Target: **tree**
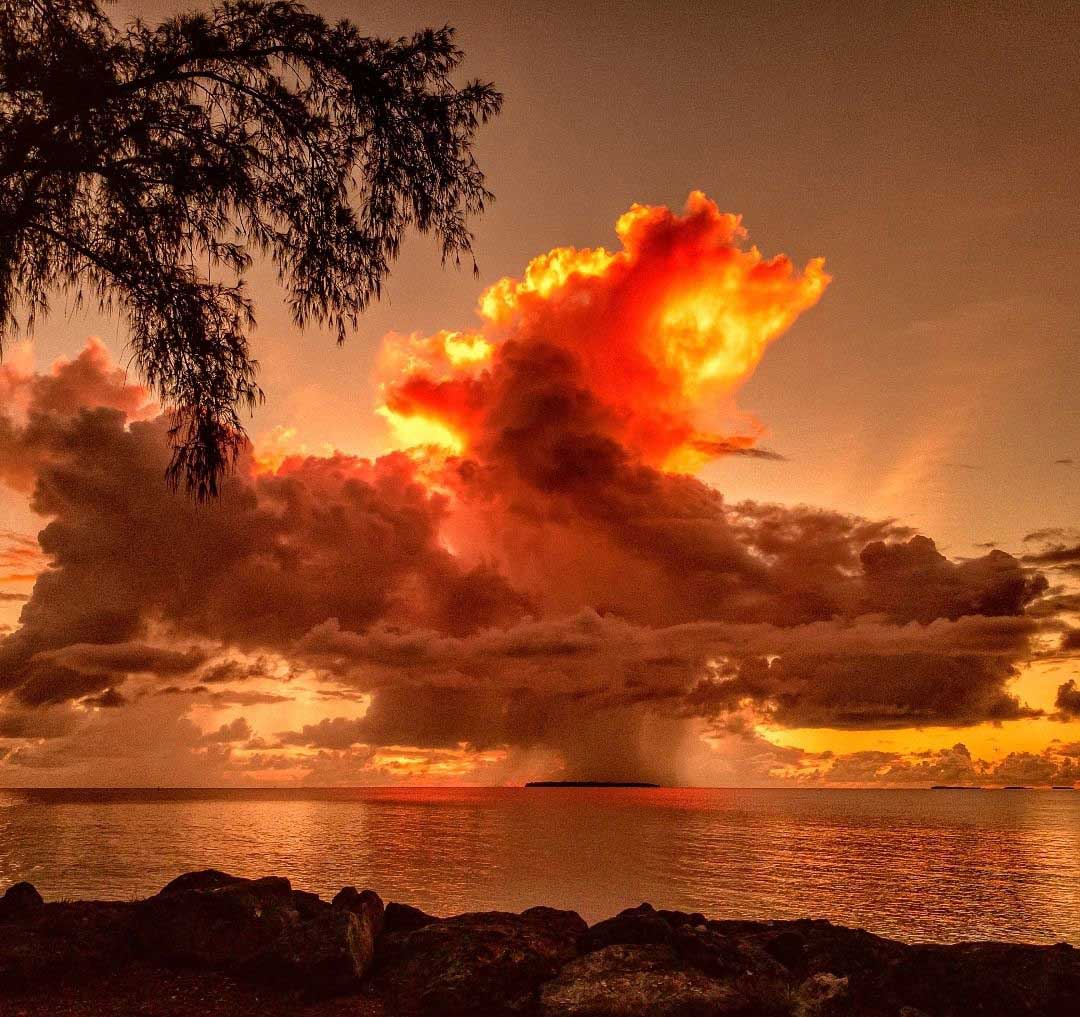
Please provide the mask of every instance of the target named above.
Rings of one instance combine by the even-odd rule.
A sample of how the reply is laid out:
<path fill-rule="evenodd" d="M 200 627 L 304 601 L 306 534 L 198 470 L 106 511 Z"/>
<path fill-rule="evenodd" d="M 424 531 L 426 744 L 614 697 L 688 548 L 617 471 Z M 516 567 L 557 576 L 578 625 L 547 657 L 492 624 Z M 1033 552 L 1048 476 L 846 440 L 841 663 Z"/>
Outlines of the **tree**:
<path fill-rule="evenodd" d="M 445 262 L 473 256 L 467 217 L 481 212 L 490 196 L 471 149 L 476 131 L 500 109 L 501 96 L 491 85 L 474 81 L 457 88 L 450 79 L 462 58 L 449 27 L 394 41 L 366 37 L 349 21 L 333 24 L 287 0 L 225 0 L 204 13 L 184 13 L 154 28 L 138 20 L 122 30 L 113 25 L 94 0 L 0 0 L 0 343 L 22 325 L 29 330 L 49 310 L 49 294 L 67 290 L 79 304 L 88 296 L 127 319 L 133 362 L 173 417 L 170 483 L 184 483 L 200 500 L 211 496 L 247 441 L 240 414 L 262 399 L 246 337 L 255 320 L 243 277 L 255 253 L 272 258 L 297 326 L 313 321 L 332 327 L 340 342 L 381 287 L 407 229 L 434 234 Z"/>

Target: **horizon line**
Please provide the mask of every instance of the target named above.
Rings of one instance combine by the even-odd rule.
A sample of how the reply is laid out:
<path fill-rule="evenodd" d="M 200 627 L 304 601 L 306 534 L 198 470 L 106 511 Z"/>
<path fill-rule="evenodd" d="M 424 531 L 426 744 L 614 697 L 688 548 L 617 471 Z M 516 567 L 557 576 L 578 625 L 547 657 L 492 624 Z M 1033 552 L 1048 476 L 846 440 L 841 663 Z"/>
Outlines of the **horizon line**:
<path fill-rule="evenodd" d="M 546 788 L 529 788 L 524 784 L 360 784 L 338 785 L 36 785 L 0 786 L 0 792 L 31 791 L 295 791 L 338 790 L 541 790 Z M 1043 784 L 1021 785 L 873 785 L 699 785 L 657 784 L 653 786 L 611 787 L 591 787 L 547 788 L 557 790 L 638 790 L 645 791 L 668 790 L 785 791 L 903 791 L 926 790 L 1080 790 L 1080 786 L 1075 783 L 1071 785 L 1047 785 Z"/>

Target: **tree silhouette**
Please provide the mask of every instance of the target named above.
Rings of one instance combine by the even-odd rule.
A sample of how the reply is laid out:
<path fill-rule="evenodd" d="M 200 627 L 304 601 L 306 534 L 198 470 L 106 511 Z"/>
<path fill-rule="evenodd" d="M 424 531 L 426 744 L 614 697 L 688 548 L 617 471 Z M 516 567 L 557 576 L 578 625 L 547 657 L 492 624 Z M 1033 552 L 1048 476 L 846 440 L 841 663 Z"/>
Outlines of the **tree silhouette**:
<path fill-rule="evenodd" d="M 429 30 L 395 41 L 364 37 L 351 22 L 330 23 L 296 3 L 279 0 L 226 0 L 204 13 L 186 13 L 155 27 L 139 21 L 117 29 L 93 0 L 0 0 L 0 340 L 47 314 L 49 293 L 67 290 L 79 304 L 88 296 L 127 319 L 133 362 L 173 417 L 170 483 L 183 482 L 200 499 L 212 496 L 247 439 L 239 414 L 262 399 L 246 336 L 255 321 L 243 277 L 255 252 L 273 259 L 297 326 L 313 320 L 334 329 L 340 342 L 379 290 L 408 228 L 435 234 L 444 262 L 473 256 L 467 216 L 481 212 L 490 196 L 471 150 L 476 130 L 501 107 L 501 95 L 490 85 L 474 81 L 458 88 L 450 80 L 463 55 L 454 45 L 452 29 Z"/>

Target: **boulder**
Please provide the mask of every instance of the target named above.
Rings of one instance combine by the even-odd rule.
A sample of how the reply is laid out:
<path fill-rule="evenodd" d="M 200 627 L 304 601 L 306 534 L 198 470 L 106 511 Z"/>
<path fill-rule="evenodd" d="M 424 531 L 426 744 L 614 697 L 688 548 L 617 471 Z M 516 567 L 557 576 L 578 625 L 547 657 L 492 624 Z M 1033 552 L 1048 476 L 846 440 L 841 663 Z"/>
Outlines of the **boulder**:
<path fill-rule="evenodd" d="M 585 950 L 596 950 L 607 946 L 619 944 L 657 945 L 670 944 L 673 936 L 673 925 L 660 913 L 656 912 L 650 904 L 644 903 L 636 907 L 623 910 L 616 916 L 597 923 L 589 929 L 583 944 Z"/>
<path fill-rule="evenodd" d="M 39 892 L 31 883 L 23 881 L 11 885 L 0 899 L 0 922 L 20 919 L 33 914 L 43 907 L 44 902 Z"/>
<path fill-rule="evenodd" d="M 561 967 L 578 954 L 578 943 L 587 930 L 586 923 L 575 913 L 546 908 L 532 908 L 520 914 L 497 912 L 469 914 L 433 921 L 411 931 L 387 932 L 380 943 L 377 984 L 395 1008 L 389 1012 L 449 1017 L 495 1017 L 521 1013 L 533 1007 L 539 985 L 555 976 Z"/>
<path fill-rule="evenodd" d="M 566 965 L 557 977 L 541 987 L 539 1008 L 542 1017 L 724 1017 L 730 1015 L 769 1012 L 748 1010 L 748 1000 L 736 989 L 685 964 L 672 947 L 665 945 L 631 945 L 617 944 L 598 949 Z"/>
<path fill-rule="evenodd" d="M 237 877 L 215 869 L 204 869 L 181 874 L 165 885 L 159 892 L 159 897 L 194 890 L 208 891 L 218 889 L 222 887 L 246 883 L 251 881 L 241 877 Z"/>
<path fill-rule="evenodd" d="M 816 919 L 787 922 L 763 923 L 707 922 L 708 929 L 766 952 L 784 966 L 793 981 L 795 1012 L 860 1017 L 895 1017 L 903 1011 L 935 1017 L 1015 1017 L 1072 1013 L 1080 996 L 1080 951 L 1068 945 L 1038 946 L 998 943 L 906 944 Z"/>
<path fill-rule="evenodd" d="M 848 980 L 829 973 L 820 973 L 811 976 L 800 984 L 793 992 L 791 998 L 793 1017 L 821 1017 L 844 1012 L 848 985 Z"/>
<path fill-rule="evenodd" d="M 301 919 L 314 918 L 323 912 L 328 906 L 326 902 L 321 900 L 317 894 L 304 891 L 293 890 L 291 896 L 293 906 Z"/>
<path fill-rule="evenodd" d="M 788 970 L 757 943 L 726 935 L 704 924 L 692 925 L 686 923 L 672 930 L 671 945 L 682 961 L 713 977 L 729 981 L 782 982 L 789 980 Z"/>
<path fill-rule="evenodd" d="M 231 974 L 261 984 L 301 989 L 312 996 L 326 996 L 355 990 L 372 963 L 375 951 L 375 932 L 371 918 L 342 908 L 326 907 L 312 918 L 286 926 L 272 942 L 233 968 Z"/>
<path fill-rule="evenodd" d="M 386 905 L 384 913 L 384 930 L 388 933 L 410 932 L 440 920 L 436 917 L 432 916 L 413 906 L 395 902 L 391 902 Z"/>
<path fill-rule="evenodd" d="M 974 1013 L 984 1017 L 1013 1017 L 1077 1013 L 1080 1008 L 1080 950 L 1065 944 L 1043 946 L 997 943 L 962 943 L 949 946 L 923 944 L 907 946 L 893 966 L 876 971 L 863 969 L 857 988 L 862 998 L 887 996 L 907 1006 L 937 1017 L 968 1017 Z"/>
<path fill-rule="evenodd" d="M 375 891 L 368 889 L 361 891 L 352 886 L 346 886 L 339 891 L 332 900 L 332 906 L 352 912 L 370 927 L 373 939 L 383 932 L 385 911 L 382 900 Z"/>
<path fill-rule="evenodd" d="M 301 920 L 286 879 L 245 880 L 208 870 L 174 880 L 161 893 L 135 905 L 134 940 L 144 958 L 153 962 L 204 969 L 235 969 L 268 947 L 287 929 Z"/>

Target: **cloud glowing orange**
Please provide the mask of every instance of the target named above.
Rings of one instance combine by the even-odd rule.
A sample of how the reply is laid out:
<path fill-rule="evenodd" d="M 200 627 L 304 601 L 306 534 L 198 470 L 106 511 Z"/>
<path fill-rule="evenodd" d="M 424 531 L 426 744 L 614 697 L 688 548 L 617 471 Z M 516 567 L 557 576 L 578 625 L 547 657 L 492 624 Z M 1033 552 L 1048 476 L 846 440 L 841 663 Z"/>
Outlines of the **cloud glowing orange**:
<path fill-rule="evenodd" d="M 521 278 L 503 278 L 485 291 L 479 301 L 480 328 L 472 332 L 443 331 L 431 336 L 387 336 L 380 364 L 383 404 L 379 410 L 394 430 L 397 447 L 434 444 L 455 455 L 469 451 L 490 407 L 493 378 L 506 352 L 537 344 L 563 351 L 581 367 L 575 380 L 605 412 L 604 430 L 647 463 L 676 471 L 693 471 L 709 459 L 752 447 L 761 429 L 751 426 L 748 434 L 718 434 L 706 428 L 702 419 L 721 410 L 734 411 L 729 397 L 752 374 L 769 344 L 820 298 L 829 281 L 819 257 L 799 271 L 783 254 L 766 260 L 757 248 L 740 246 L 746 235 L 738 216 L 723 212 L 701 192 L 692 192 L 681 216 L 662 206 L 635 205 L 615 224 L 622 250 L 558 248 L 532 260 Z"/>

